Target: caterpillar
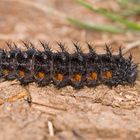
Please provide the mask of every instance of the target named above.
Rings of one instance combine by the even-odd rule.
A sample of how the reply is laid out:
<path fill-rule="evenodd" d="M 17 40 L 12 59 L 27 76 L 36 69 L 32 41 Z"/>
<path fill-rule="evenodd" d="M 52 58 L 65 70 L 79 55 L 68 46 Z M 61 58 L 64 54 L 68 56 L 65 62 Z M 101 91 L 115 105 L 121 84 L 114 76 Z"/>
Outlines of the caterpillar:
<path fill-rule="evenodd" d="M 17 79 L 22 85 L 26 85 L 34 81 L 38 86 L 45 86 L 51 84 L 55 85 L 57 88 L 61 88 L 70 85 L 76 89 L 84 88 L 84 86 L 91 87 L 95 87 L 100 84 L 104 84 L 110 87 L 120 85 L 133 85 L 138 77 L 138 71 L 137 69 L 138 65 L 132 62 L 132 55 L 129 56 L 129 58 L 125 58 L 122 54 L 122 50 L 123 49 L 119 48 L 119 52 L 117 55 L 113 55 L 110 48 L 106 45 L 106 54 L 97 54 L 90 44 L 88 42 L 87 45 L 88 49 L 88 53 L 84 53 L 81 49 L 78 43 L 73 43 L 75 48 L 75 52 L 71 54 L 65 49 L 65 45 L 61 43 L 57 43 L 61 50 L 57 52 L 53 52 L 49 46 L 49 44 L 45 42 L 40 42 L 44 50 L 37 50 L 32 43 L 27 43 L 23 42 L 25 50 L 21 50 L 16 44 L 7 43 L 8 50 L 0 49 L 0 79 L 8 80 L 12 80 Z"/>

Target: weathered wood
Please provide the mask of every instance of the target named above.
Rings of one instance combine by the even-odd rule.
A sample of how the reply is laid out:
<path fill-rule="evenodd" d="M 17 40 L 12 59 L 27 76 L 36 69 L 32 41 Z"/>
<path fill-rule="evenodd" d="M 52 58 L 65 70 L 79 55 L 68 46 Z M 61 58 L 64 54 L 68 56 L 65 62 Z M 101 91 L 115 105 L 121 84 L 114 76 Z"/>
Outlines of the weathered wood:
<path fill-rule="evenodd" d="M 44 140 L 48 139 L 63 140 L 83 140 L 104 139 L 109 140 L 140 139 L 140 105 L 140 83 L 139 79 L 134 87 L 126 86 L 119 86 L 116 88 L 109 89 L 108 87 L 101 85 L 96 88 L 84 88 L 80 90 L 75 90 L 69 86 L 59 90 L 52 85 L 44 88 L 37 87 L 34 83 L 29 85 L 28 90 L 32 98 L 32 103 L 30 106 L 26 100 L 28 96 L 28 92 L 16 81 L 5 81 L 0 83 L 0 140 L 7 140 L 16 139 L 23 140 L 27 139 L 34 140 Z M 100 53 L 104 51 L 103 45 L 106 43 L 112 44 L 114 53 L 119 47 L 115 47 L 121 45 L 129 41 L 134 41 L 140 39 L 138 34 L 115 35 L 103 33 L 91 32 L 84 30 L 77 29 L 69 24 L 64 18 L 71 13 L 71 15 L 79 17 L 82 15 L 83 19 L 87 19 L 89 14 L 89 20 L 94 22 L 97 20 L 105 20 L 97 16 L 93 15 L 87 10 L 78 6 L 72 0 L 44 0 L 40 1 L 36 0 L 0 0 L 0 47 L 4 48 L 3 44 L 7 40 L 11 40 L 17 42 L 20 40 L 30 40 L 36 44 L 38 43 L 38 40 L 59 41 L 68 42 L 68 50 L 72 52 L 71 40 L 79 40 L 81 43 L 85 41 L 94 42 L 96 50 Z M 136 48 L 131 51 L 134 57 L 134 62 L 139 62 L 140 58 L 140 48 Z M 102 5 L 111 6 L 111 9 L 114 1 L 109 0 L 109 4 L 102 1 Z M 58 49 L 55 45 L 52 49 L 56 50 Z M 83 45 L 82 49 L 86 51 Z"/>

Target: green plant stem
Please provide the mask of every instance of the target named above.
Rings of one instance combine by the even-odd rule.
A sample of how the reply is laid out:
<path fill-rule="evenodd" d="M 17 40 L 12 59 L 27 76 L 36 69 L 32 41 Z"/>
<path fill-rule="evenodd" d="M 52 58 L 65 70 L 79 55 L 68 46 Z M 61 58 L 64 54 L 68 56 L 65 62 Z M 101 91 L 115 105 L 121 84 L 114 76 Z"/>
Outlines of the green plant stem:
<path fill-rule="evenodd" d="M 125 25 L 129 28 L 137 30 L 140 30 L 140 24 L 138 24 L 134 22 L 132 22 L 126 19 L 122 19 L 124 18 L 116 14 L 110 12 L 105 9 L 101 8 L 96 9 L 92 7 L 92 5 L 88 3 L 83 0 L 76 0 L 77 2 L 88 9 L 92 11 L 100 14 L 108 18 L 108 19 L 112 19 L 111 20 L 120 22 L 120 23 Z"/>
<path fill-rule="evenodd" d="M 71 23 L 81 28 L 93 30 L 102 31 L 114 33 L 122 33 L 125 31 L 121 29 L 120 29 L 117 27 L 116 27 L 109 25 L 104 25 L 94 24 L 86 23 L 71 17 L 68 17 L 67 20 Z"/>

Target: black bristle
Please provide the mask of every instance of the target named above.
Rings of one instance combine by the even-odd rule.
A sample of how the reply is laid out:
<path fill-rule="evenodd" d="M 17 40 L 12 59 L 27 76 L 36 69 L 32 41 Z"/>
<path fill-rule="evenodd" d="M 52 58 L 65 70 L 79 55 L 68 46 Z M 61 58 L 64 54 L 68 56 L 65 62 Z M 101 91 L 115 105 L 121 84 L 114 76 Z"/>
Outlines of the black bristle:
<path fill-rule="evenodd" d="M 95 54 L 95 52 L 91 45 L 87 42 L 88 49 L 90 54 Z"/>
<path fill-rule="evenodd" d="M 45 42 L 39 41 L 45 52 L 46 51 L 51 51 L 51 50 L 49 46 L 49 42 Z"/>
<path fill-rule="evenodd" d="M 119 56 L 122 57 L 123 57 L 122 51 L 122 47 L 120 45 L 119 50 Z"/>
<path fill-rule="evenodd" d="M 105 43 L 106 49 L 106 51 L 107 55 L 111 57 L 112 54 L 111 49 L 112 48 L 108 48 L 110 47 L 106 44 Z"/>

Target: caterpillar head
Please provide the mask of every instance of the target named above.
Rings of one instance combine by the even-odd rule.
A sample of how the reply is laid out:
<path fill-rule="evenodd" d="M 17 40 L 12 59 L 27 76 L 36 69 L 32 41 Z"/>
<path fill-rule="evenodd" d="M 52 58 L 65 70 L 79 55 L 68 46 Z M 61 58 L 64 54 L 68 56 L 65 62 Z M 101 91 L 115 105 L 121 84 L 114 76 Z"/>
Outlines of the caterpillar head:
<path fill-rule="evenodd" d="M 137 69 L 138 65 L 131 65 L 131 67 L 127 70 L 126 74 L 127 73 L 126 77 L 126 81 L 130 84 L 133 84 L 137 78 L 138 76 L 138 70 Z"/>

